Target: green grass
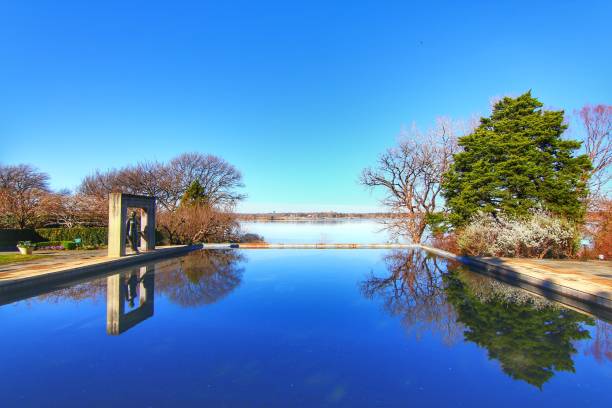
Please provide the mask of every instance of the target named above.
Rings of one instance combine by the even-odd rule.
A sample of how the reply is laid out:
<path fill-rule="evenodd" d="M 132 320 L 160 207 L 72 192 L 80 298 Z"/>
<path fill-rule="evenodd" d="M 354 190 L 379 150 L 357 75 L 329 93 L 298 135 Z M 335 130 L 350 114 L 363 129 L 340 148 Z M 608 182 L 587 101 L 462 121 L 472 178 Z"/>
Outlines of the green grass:
<path fill-rule="evenodd" d="M 28 261 L 35 260 L 47 257 L 49 255 L 23 255 L 16 253 L 4 254 L 0 254 L 0 265 L 19 262 L 24 262 Z"/>

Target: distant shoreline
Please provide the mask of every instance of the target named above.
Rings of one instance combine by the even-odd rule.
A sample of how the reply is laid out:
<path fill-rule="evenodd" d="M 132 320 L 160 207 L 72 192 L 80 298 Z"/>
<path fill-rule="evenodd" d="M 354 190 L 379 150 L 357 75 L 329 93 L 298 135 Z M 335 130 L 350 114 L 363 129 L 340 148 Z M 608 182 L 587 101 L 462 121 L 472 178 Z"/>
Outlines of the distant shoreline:
<path fill-rule="evenodd" d="M 326 212 L 311 212 L 313 213 L 301 212 L 292 213 L 286 212 L 288 213 L 238 213 L 237 216 L 238 220 L 243 221 L 302 221 L 325 220 L 348 219 L 385 219 L 394 218 L 398 216 L 397 214 L 377 212 L 375 213 L 348 213 Z"/>

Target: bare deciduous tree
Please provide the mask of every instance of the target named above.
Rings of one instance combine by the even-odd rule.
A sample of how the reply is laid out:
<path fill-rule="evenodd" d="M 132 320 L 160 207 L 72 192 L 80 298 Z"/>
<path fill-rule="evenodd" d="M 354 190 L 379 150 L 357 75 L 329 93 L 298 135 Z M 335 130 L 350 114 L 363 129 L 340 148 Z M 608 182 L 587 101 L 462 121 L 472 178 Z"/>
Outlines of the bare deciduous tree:
<path fill-rule="evenodd" d="M 584 139 L 584 150 L 591 160 L 593 168 L 591 172 L 590 185 L 591 195 L 596 197 L 602 194 L 606 196 L 609 191 L 602 191 L 612 179 L 609 169 L 612 162 L 612 105 L 603 105 L 601 104 L 596 106 L 586 105 L 578 112 L 586 131 Z"/>
<path fill-rule="evenodd" d="M 65 227 L 70 228 L 80 225 L 97 226 L 106 225 L 108 218 L 108 206 L 107 201 L 92 195 L 72 194 L 70 191 L 64 190 L 57 193 L 50 193 L 45 196 L 40 205 L 47 225 L 59 225 Z"/>
<path fill-rule="evenodd" d="M 446 118 L 439 118 L 436 123 L 436 127 L 423 136 L 416 128 L 402 139 L 396 147 L 389 149 L 379 157 L 377 167 L 363 169 L 360 182 L 370 188 L 382 187 L 386 194 L 381 203 L 398 216 L 386 221 L 387 228 L 396 236 L 409 236 L 413 242 L 420 243 L 427 225 L 427 216 L 435 212 L 439 205 L 442 177 L 451 164 L 453 155 L 457 150 L 457 135 L 460 125 Z"/>
<path fill-rule="evenodd" d="M 244 186 L 241 173 L 232 165 L 219 157 L 211 155 L 204 155 L 197 153 L 186 153 L 177 157 L 170 162 L 170 166 L 171 172 L 178 181 L 180 189 L 181 196 L 194 180 L 198 180 L 203 188 L 209 204 L 218 207 L 223 207 L 230 206 L 246 197 L 235 190 Z"/>
<path fill-rule="evenodd" d="M 24 228 L 37 226 L 41 218 L 40 205 L 49 191 L 48 183 L 49 177 L 46 173 L 42 173 L 32 166 L 24 164 L 14 165 L 0 166 L 0 221 L 5 227 L 14 228 Z"/>
<path fill-rule="evenodd" d="M 232 165 L 220 158 L 215 156 L 196 153 L 185 153 L 175 158 L 168 163 L 150 162 L 142 162 L 135 165 L 103 172 L 97 171 L 84 179 L 79 189 L 84 194 L 104 198 L 111 192 L 121 192 L 156 196 L 161 209 L 171 211 L 176 210 L 185 191 L 194 180 L 198 180 L 203 188 L 209 204 L 219 208 L 231 207 L 238 201 L 244 198 L 237 190 L 243 186 L 241 173 Z"/>

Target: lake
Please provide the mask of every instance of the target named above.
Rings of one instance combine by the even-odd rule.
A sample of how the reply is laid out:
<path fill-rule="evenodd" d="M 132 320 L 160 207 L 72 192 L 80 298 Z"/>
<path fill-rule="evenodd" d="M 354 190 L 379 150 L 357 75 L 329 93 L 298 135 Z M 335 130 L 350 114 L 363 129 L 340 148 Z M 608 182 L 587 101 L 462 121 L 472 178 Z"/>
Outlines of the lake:
<path fill-rule="evenodd" d="M 241 227 L 245 232 L 258 234 L 264 237 L 265 241 L 271 243 L 381 243 L 395 240 L 386 230 L 382 220 L 366 219 L 327 219 L 329 220 L 309 221 L 305 220 L 291 221 L 274 221 L 270 222 L 246 221 L 241 222 Z M 398 242 L 408 242 L 401 238 Z"/>
<path fill-rule="evenodd" d="M 118 271 L 60 288 L 46 288 L 35 296 L 23 294 L 22 299 L 11 303 L 0 296 L 2 371 L 0 402 L 1 407 L 105 407 L 118 405 L 156 407 L 193 406 L 238 407 L 407 407 L 519 407 L 612 407 L 612 325 L 606 321 L 563 306 L 419 250 L 238 250 L 207 250 Z M 272 239 L 319 240 L 320 231 L 328 231 L 330 242 L 341 242 L 346 236 L 332 235 L 328 230 L 347 226 L 307 226 L 308 232 L 284 230 Z M 373 238 L 356 232 L 351 241 Z M 276 226 L 266 226 L 258 231 L 278 231 Z"/>

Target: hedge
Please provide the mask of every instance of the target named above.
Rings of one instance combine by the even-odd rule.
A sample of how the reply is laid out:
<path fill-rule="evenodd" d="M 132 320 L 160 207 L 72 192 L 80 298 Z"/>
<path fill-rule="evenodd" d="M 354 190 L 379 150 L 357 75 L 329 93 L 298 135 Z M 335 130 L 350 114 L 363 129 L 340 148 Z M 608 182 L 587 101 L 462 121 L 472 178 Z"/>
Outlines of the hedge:
<path fill-rule="evenodd" d="M 108 245 L 108 227 L 75 227 L 73 228 L 56 228 L 20 229 L 0 229 L 0 247 L 9 247 L 14 248 L 19 241 L 31 241 L 32 243 L 47 242 L 51 241 L 55 242 L 68 241 L 73 241 L 79 237 L 81 240 L 81 247 L 99 247 Z M 156 230 L 156 241 L 157 245 L 161 245 L 167 240 L 161 231 Z"/>
<path fill-rule="evenodd" d="M 73 250 L 77 248 L 77 244 L 75 242 L 71 241 L 62 241 L 61 243 L 62 247 L 66 250 Z"/>
<path fill-rule="evenodd" d="M 76 227 L 72 228 L 42 228 L 36 229 L 36 233 L 42 237 L 47 241 L 73 241 L 78 238 L 82 239 L 80 244 L 84 247 L 98 247 L 107 245 L 107 241 L 108 229 L 105 227 Z"/>
<path fill-rule="evenodd" d="M 28 241 L 35 242 L 43 240 L 33 229 L 0 229 L 0 248 L 11 247 L 13 250 L 19 241 Z"/>

